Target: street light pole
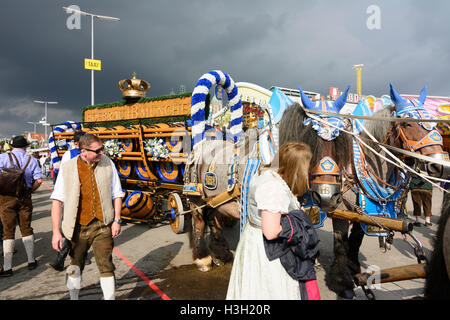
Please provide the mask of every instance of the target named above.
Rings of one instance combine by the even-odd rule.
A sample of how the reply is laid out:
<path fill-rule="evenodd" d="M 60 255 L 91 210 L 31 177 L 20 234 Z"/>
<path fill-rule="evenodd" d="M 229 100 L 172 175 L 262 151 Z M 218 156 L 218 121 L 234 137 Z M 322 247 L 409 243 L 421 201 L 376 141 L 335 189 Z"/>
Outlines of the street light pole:
<path fill-rule="evenodd" d="M 45 105 L 44 110 L 44 119 L 46 120 L 42 120 L 38 123 L 41 123 L 45 128 L 45 141 L 47 141 L 47 126 L 49 126 L 47 115 L 47 104 L 58 104 L 58 102 L 46 101 L 40 101 L 36 100 L 33 102 L 43 104 Z"/>
<path fill-rule="evenodd" d="M 26 122 L 29 124 L 33 124 L 34 126 L 34 134 L 36 134 L 36 125 L 40 123 L 38 122 Z"/>
<path fill-rule="evenodd" d="M 91 59 L 94 59 L 94 17 L 92 14 L 91 19 Z M 94 105 L 94 71 L 92 68 L 91 73 L 91 105 Z"/>
<path fill-rule="evenodd" d="M 72 12 L 91 17 L 91 59 L 94 59 L 94 18 L 97 18 L 103 20 L 116 21 L 120 21 L 120 19 L 118 18 L 108 16 L 98 15 L 91 13 L 86 12 L 72 8 L 63 7 L 64 10 L 68 13 L 72 13 Z M 91 105 L 94 105 L 94 70 L 91 70 Z"/>

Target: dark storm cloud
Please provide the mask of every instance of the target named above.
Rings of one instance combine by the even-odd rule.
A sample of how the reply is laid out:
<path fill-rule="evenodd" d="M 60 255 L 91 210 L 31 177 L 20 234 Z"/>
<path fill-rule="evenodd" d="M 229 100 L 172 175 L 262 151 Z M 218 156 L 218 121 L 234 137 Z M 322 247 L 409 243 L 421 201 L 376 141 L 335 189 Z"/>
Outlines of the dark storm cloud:
<path fill-rule="evenodd" d="M 0 7 L 0 80 L 0 138 L 34 129 L 27 121 L 38 121 L 44 116 L 44 108 L 32 100 L 60 101 L 58 105 L 49 107 L 49 122 L 56 123 L 61 121 L 81 119 L 81 107 L 90 104 L 90 71 L 83 70 L 83 60 L 90 57 L 90 18 L 81 17 L 81 30 L 70 30 L 65 26 L 69 15 L 62 10 L 63 6 L 78 5 L 82 10 L 120 18 L 121 22 L 95 21 L 95 58 L 102 60 L 102 71 L 95 73 L 95 103 L 105 103 L 121 100 L 121 94 L 116 82 L 131 76 L 132 71 L 152 84 L 148 96 L 164 95 L 184 85 L 189 92 L 203 73 L 213 69 L 220 69 L 230 74 L 234 80 L 252 82 L 267 88 L 273 85 L 295 88 L 300 84 L 303 88 L 326 94 L 329 86 L 343 88 L 349 84 L 356 90 L 354 64 L 363 63 L 363 92 L 379 96 L 386 93 L 391 80 L 402 93 L 418 93 L 426 83 L 430 95 L 449 95 L 449 25 L 446 20 L 450 7 L 449 1 L 367 0 L 332 1 L 328 0 L 237 1 L 177 0 L 94 1 L 17 0 L 1 2 Z M 369 16 L 366 11 L 370 5 L 377 5 L 381 11 L 381 30 L 368 30 L 366 23 Z"/>

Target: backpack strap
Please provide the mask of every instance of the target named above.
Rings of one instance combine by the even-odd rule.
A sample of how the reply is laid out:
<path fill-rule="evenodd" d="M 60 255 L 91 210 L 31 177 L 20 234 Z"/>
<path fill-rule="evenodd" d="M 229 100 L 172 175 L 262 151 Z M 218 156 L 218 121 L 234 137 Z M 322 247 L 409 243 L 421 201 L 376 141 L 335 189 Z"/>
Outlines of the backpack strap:
<path fill-rule="evenodd" d="M 29 154 L 29 157 L 26 163 L 26 164 L 23 169 L 25 172 L 25 170 L 28 166 L 31 160 L 31 156 Z"/>
<path fill-rule="evenodd" d="M 10 151 L 7 152 L 7 153 L 9 157 L 10 161 L 10 167 L 13 168 L 14 168 L 14 165 L 12 157 L 13 156 L 14 156 L 15 159 L 19 169 L 20 169 L 20 165 L 16 156 Z M 12 156 L 10 155 L 12 154 Z"/>
<path fill-rule="evenodd" d="M 8 154 L 9 155 L 11 168 L 14 168 L 14 166 L 13 162 L 12 157 L 13 156 L 16 162 L 19 169 L 21 169 L 20 164 L 15 154 L 9 151 Z M 26 163 L 26 164 L 22 170 L 25 171 L 25 170 L 29 164 L 31 160 L 31 156 L 30 155 Z"/>

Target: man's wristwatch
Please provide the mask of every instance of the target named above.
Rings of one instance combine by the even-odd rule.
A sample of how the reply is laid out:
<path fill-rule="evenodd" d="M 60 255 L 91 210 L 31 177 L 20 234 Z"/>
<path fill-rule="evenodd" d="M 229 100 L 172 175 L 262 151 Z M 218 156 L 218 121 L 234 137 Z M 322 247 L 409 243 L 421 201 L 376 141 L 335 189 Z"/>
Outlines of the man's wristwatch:
<path fill-rule="evenodd" d="M 122 219 L 117 219 L 112 222 L 116 222 L 120 224 L 122 223 Z"/>

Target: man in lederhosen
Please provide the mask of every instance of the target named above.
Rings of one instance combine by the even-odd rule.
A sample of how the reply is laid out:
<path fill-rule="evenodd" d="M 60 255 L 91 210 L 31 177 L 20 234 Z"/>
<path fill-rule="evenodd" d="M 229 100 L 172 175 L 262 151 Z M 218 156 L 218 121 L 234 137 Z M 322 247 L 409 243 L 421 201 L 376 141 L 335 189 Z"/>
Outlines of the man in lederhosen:
<path fill-rule="evenodd" d="M 11 158 L 15 167 L 25 168 L 24 176 L 25 178 L 25 189 L 21 196 L 0 195 L 0 216 L 3 226 L 3 247 L 4 263 L 3 270 L 0 271 L 0 277 L 9 277 L 13 275 L 12 266 L 15 240 L 15 229 L 18 222 L 22 237 L 22 241 L 25 247 L 28 261 L 28 269 L 33 271 L 37 266 L 37 261 L 34 257 L 34 234 L 31 225 L 33 208 L 31 194 L 38 189 L 42 182 L 42 173 L 37 160 L 26 153 L 26 149 L 29 144 L 24 136 L 17 136 L 13 138 L 11 143 L 12 149 L 11 153 L 4 153 L 0 155 L 0 169 L 11 167 Z"/>

